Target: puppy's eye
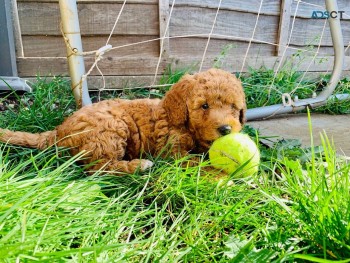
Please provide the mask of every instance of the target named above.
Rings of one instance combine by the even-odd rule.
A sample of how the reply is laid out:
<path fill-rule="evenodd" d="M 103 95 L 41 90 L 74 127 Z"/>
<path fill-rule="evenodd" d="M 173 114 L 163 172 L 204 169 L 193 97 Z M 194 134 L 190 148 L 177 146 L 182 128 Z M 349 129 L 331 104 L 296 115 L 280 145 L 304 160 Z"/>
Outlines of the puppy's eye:
<path fill-rule="evenodd" d="M 204 109 L 205 110 L 209 108 L 209 105 L 206 103 L 201 106 L 203 110 Z"/>
<path fill-rule="evenodd" d="M 235 104 L 231 104 L 231 108 L 233 109 L 237 109 L 236 108 Z"/>

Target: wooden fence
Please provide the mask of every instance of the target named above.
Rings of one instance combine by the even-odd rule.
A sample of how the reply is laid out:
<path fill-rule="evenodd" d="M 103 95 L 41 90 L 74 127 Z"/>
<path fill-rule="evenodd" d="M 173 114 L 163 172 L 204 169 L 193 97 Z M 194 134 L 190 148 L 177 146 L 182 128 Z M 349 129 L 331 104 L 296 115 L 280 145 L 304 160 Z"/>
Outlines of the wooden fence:
<path fill-rule="evenodd" d="M 232 72 L 247 71 L 248 67 L 257 68 L 263 65 L 269 68 L 276 68 L 278 64 L 294 63 L 295 70 L 314 72 L 330 72 L 333 64 L 332 40 L 326 19 L 311 18 L 313 11 L 324 11 L 324 0 L 307 0 L 303 1 L 285 0 L 280 1 L 268 0 L 250 0 L 246 1 L 234 0 L 223 0 L 218 13 L 218 0 L 127 0 L 126 4 L 110 41 L 112 47 L 120 47 L 107 53 L 99 64 L 100 69 L 106 77 L 108 87 L 121 87 L 126 81 L 146 84 L 150 84 L 159 64 L 158 74 L 162 74 L 168 65 L 172 65 L 174 68 L 200 64 L 205 50 L 203 69 L 212 67 L 215 63 Z M 17 0 L 17 11 L 14 17 L 18 72 L 21 77 L 27 77 L 53 75 L 67 75 L 66 48 L 60 28 L 60 14 L 57 0 Z M 96 50 L 105 45 L 123 3 L 121 0 L 82 0 L 78 2 L 79 17 L 84 51 Z M 347 0 L 338 0 L 339 10 L 344 11 L 341 21 L 345 48 L 350 42 L 350 6 Z M 98 71 L 94 70 L 90 79 L 89 88 L 94 88 L 101 80 Z M 94 55 L 84 57 L 87 70 L 94 62 Z M 347 50 L 344 70 L 350 70 L 349 50 Z M 160 37 L 166 37 L 161 48 Z M 213 22 L 216 17 L 216 22 L 213 28 Z M 315 59 L 315 51 L 319 52 Z M 299 55 L 292 58 L 293 53 Z M 287 43 L 289 48 L 285 49 Z"/>

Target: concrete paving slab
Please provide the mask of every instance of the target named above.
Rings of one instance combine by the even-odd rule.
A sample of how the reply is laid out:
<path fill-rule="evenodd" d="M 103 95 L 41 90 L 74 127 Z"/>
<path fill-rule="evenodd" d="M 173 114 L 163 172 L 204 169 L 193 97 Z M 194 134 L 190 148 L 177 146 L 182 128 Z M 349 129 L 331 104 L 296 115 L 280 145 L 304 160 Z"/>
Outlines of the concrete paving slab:
<path fill-rule="evenodd" d="M 247 124 L 252 127 L 259 130 L 261 135 L 266 136 L 278 136 L 278 139 L 299 139 L 303 146 L 307 147 L 311 145 L 308 117 L 306 113 L 300 113 L 298 114 L 292 114 L 284 115 L 265 120 L 253 121 L 248 122 Z M 321 141 L 320 134 L 325 132 L 330 140 L 333 140 L 335 146 L 338 154 L 343 155 L 350 156 L 350 115 L 333 115 L 319 114 L 311 113 L 312 132 L 315 146 L 321 145 Z"/>

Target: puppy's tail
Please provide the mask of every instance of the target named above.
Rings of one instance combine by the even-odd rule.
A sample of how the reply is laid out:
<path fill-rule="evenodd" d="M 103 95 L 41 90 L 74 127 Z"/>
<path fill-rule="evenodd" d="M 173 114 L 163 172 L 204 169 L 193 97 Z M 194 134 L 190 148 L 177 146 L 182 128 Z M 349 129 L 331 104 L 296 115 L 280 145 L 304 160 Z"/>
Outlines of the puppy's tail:
<path fill-rule="evenodd" d="M 0 141 L 11 144 L 21 146 L 33 148 L 44 149 L 54 144 L 55 143 L 56 135 L 56 130 L 44 132 L 42 133 L 32 133 L 16 131 L 12 131 L 5 129 L 0 129 Z"/>

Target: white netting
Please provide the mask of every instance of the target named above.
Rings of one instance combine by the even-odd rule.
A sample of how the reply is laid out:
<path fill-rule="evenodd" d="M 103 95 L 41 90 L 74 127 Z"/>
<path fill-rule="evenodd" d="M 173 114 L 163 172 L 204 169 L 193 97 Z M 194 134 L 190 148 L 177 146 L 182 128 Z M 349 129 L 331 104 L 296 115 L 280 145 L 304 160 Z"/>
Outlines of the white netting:
<path fill-rule="evenodd" d="M 325 5 L 318 5 L 309 1 L 300 1 L 294 0 L 294 12 L 291 13 L 287 42 L 283 44 L 263 40 L 256 37 L 256 31 L 259 25 L 263 7 L 266 3 L 262 0 L 257 2 L 257 13 L 254 27 L 250 34 L 250 37 L 246 37 L 232 34 L 236 30 L 232 29 L 232 33 L 226 34 L 216 33 L 215 29 L 217 25 L 217 19 L 220 15 L 222 11 L 222 0 L 212 1 L 216 8 L 214 18 L 210 26 L 210 31 L 206 34 L 199 34 L 195 32 L 193 34 L 173 35 L 169 36 L 170 27 L 174 9 L 177 3 L 176 0 L 171 1 L 169 5 L 169 13 L 167 21 L 165 21 L 165 30 L 161 33 L 160 37 L 127 44 L 111 46 L 110 41 L 112 36 L 118 26 L 118 23 L 126 5 L 128 5 L 128 1 L 124 0 L 118 14 L 116 14 L 114 25 L 109 35 L 106 40 L 106 44 L 96 50 L 84 52 L 76 55 L 88 56 L 94 54 L 94 62 L 82 78 L 87 78 L 93 71 L 96 68 L 103 80 L 102 85 L 99 89 L 100 91 L 109 90 L 105 85 L 103 70 L 98 67 L 99 63 L 103 58 L 104 54 L 113 50 L 141 45 L 150 42 L 160 42 L 160 50 L 157 64 L 154 70 L 154 77 L 151 84 L 146 87 L 156 88 L 164 85 L 156 85 L 157 77 L 160 73 L 160 66 L 162 59 L 165 40 L 188 38 L 206 38 L 206 44 L 199 65 L 199 72 L 203 69 L 204 62 L 207 58 L 207 52 L 210 44 L 213 38 L 225 39 L 235 41 L 243 41 L 248 43 L 247 47 L 242 58 L 242 63 L 238 75 L 241 75 L 246 67 L 249 55 L 251 55 L 251 49 L 252 43 L 265 44 L 280 48 L 282 52 L 278 55 L 278 59 L 274 69 L 274 76 L 270 84 L 269 92 L 274 92 L 280 94 L 282 102 L 288 105 L 298 98 L 292 95 L 298 90 L 309 70 L 316 62 L 320 54 L 320 51 L 324 37 L 325 30 L 329 30 L 326 19 L 320 20 L 323 24 L 322 30 L 318 34 L 317 46 L 311 49 L 307 47 L 298 47 L 291 45 L 291 40 L 295 31 L 295 25 L 298 14 L 304 8 L 309 7 L 319 10 L 326 10 Z M 308 55 L 307 64 L 304 68 L 302 76 L 299 80 L 299 82 L 290 92 L 285 93 L 276 88 L 274 83 L 281 69 L 293 52 L 304 52 Z M 332 63 L 328 63 L 328 67 L 326 73 L 332 70 Z M 68 41 L 66 41 L 68 47 L 70 47 Z M 134 88 L 145 88 L 143 87 L 131 87 Z M 349 17 L 345 12 L 344 16 Z"/>

